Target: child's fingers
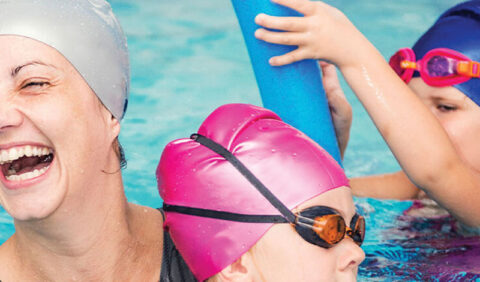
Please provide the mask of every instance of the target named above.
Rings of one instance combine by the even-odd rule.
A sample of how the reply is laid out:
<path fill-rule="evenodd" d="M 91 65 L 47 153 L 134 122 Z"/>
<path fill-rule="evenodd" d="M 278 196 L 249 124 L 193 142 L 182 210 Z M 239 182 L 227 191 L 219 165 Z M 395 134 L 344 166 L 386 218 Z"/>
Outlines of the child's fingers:
<path fill-rule="evenodd" d="M 328 62 L 322 62 L 321 60 L 320 64 L 322 72 L 322 75 L 324 87 L 326 92 L 329 92 L 334 90 L 341 87 L 338 79 L 336 68 L 333 64 L 326 63 Z"/>
<path fill-rule="evenodd" d="M 334 99 L 338 99 L 342 100 L 347 101 L 347 99 L 340 85 L 336 68 L 333 64 L 330 64 L 325 62 L 321 62 L 320 64 L 322 71 L 322 80 L 325 92 L 327 93 L 328 100 Z M 332 104 L 337 104 L 336 102 Z"/>
<path fill-rule="evenodd" d="M 306 16 L 312 14 L 314 10 L 314 2 L 312 2 L 308 0 L 270 0 L 275 3 L 292 9 Z"/>
<path fill-rule="evenodd" d="M 262 26 L 266 28 L 287 31 L 302 31 L 306 29 L 306 26 L 304 22 L 302 17 L 281 17 L 271 16 L 264 14 L 258 14 L 255 19 L 255 23 Z"/>
<path fill-rule="evenodd" d="M 320 60 L 318 62 L 321 67 L 322 67 L 322 71 L 324 67 L 329 65 L 333 65 L 332 64 L 326 61 Z"/>
<path fill-rule="evenodd" d="M 282 66 L 308 58 L 308 56 L 304 49 L 300 48 L 298 48 L 286 54 L 280 56 L 272 57 L 269 61 L 269 63 L 273 66 Z"/>
<path fill-rule="evenodd" d="M 270 43 L 285 45 L 300 45 L 304 44 L 305 40 L 303 35 L 299 33 L 289 32 L 274 32 L 261 28 L 256 30 L 255 35 L 256 38 Z"/>

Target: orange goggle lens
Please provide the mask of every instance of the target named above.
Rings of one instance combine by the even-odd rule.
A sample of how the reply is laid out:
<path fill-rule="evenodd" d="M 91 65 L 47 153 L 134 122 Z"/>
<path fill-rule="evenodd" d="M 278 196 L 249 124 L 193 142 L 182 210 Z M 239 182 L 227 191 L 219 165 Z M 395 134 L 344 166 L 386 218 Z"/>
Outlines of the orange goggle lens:
<path fill-rule="evenodd" d="M 313 227 L 312 227 L 315 232 L 321 238 L 325 241 L 330 244 L 335 244 L 341 241 L 344 237 L 346 231 L 346 227 L 344 219 L 340 215 L 334 214 L 319 216 L 314 219 Z"/>
<path fill-rule="evenodd" d="M 295 227 L 300 236 L 307 241 L 311 243 L 325 248 L 329 248 L 343 240 L 346 235 L 352 238 L 356 244 L 360 246 L 363 242 L 365 234 L 365 221 L 363 217 L 356 213 L 351 222 L 350 227 L 346 226 L 345 221 L 339 213 L 330 207 L 320 206 L 315 206 L 304 210 L 297 214 L 297 218 Z"/>
<path fill-rule="evenodd" d="M 366 229 L 365 219 L 361 216 L 357 214 L 352 220 L 353 229 L 351 228 L 347 233 L 359 246 L 363 243 L 365 235 L 365 227 Z"/>

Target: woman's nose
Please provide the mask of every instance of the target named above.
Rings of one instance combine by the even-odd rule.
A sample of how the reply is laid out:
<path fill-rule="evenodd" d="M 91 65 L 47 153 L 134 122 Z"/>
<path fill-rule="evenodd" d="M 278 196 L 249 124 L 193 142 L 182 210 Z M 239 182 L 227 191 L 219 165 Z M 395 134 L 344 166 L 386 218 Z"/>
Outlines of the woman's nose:
<path fill-rule="evenodd" d="M 22 116 L 15 105 L 9 99 L 1 98 L 1 93 L 0 95 L 0 134 L 1 134 L 8 130 L 12 128 L 18 127 L 22 122 Z"/>

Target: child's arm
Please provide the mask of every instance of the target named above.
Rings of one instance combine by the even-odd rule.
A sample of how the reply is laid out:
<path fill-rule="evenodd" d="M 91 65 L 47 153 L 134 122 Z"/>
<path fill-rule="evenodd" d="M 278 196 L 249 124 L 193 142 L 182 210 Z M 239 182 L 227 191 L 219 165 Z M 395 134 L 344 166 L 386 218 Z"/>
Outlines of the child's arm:
<path fill-rule="evenodd" d="M 350 180 L 350 185 L 355 196 L 362 197 L 369 197 L 387 199 L 392 199 L 405 200 L 418 198 L 419 192 L 420 191 L 408 178 L 403 171 L 398 171 L 400 172 L 386 174 L 352 178 Z"/>
<path fill-rule="evenodd" d="M 328 102 L 337 139 L 342 160 L 348 144 L 350 134 L 350 130 L 352 122 L 352 109 L 345 96 L 339 82 L 336 69 L 334 65 L 321 61 L 319 63 L 322 73 L 322 81 Z"/>
<path fill-rule="evenodd" d="M 301 13 L 306 17 L 296 17 L 282 18 L 260 15 L 256 19 L 256 23 L 267 28 L 288 31 L 286 32 L 276 32 L 260 29 L 255 34 L 257 38 L 273 43 L 300 46 L 296 50 L 281 56 L 272 58 L 270 62 L 274 65 L 282 65 L 307 58 L 322 59 L 335 63 L 371 117 L 405 172 L 414 183 L 461 221 L 469 226 L 480 226 L 480 177 L 461 161 L 447 135 L 436 119 L 402 80 L 400 80 L 375 48 L 353 25 L 340 11 L 321 2 L 312 2 L 305 0 L 273 0 L 279 4 L 289 7 Z"/>
<path fill-rule="evenodd" d="M 400 171 L 395 173 L 358 177 L 350 179 L 350 185 L 355 196 L 389 199 L 397 199 L 401 200 L 417 198 L 420 190 L 410 181 L 403 171 Z M 328 101 L 342 159 L 349 140 L 350 130 L 352 119 L 352 109 L 345 96 L 339 82 L 335 66 L 325 62 L 319 61 L 322 72 L 322 79 L 324 88 Z"/>

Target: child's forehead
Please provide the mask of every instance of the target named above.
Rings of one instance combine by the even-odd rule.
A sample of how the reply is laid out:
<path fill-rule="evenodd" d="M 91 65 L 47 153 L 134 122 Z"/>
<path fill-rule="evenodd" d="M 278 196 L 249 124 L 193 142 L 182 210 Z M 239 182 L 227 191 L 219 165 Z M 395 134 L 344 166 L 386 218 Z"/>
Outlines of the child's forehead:
<path fill-rule="evenodd" d="M 467 97 L 465 93 L 456 88 L 452 86 L 439 87 L 435 87 L 427 85 L 421 78 L 417 77 L 412 79 L 409 83 L 409 87 L 421 98 L 426 98 L 434 100 L 438 100 L 447 99 L 462 101 Z"/>
<path fill-rule="evenodd" d="M 352 218 L 356 211 L 351 192 L 351 187 L 344 186 L 326 192 L 308 200 L 301 204 L 295 208 L 296 211 L 300 211 L 307 208 L 315 206 L 326 206 L 331 208 L 337 211 L 344 217 L 347 222 L 350 222 L 351 217 Z"/>

